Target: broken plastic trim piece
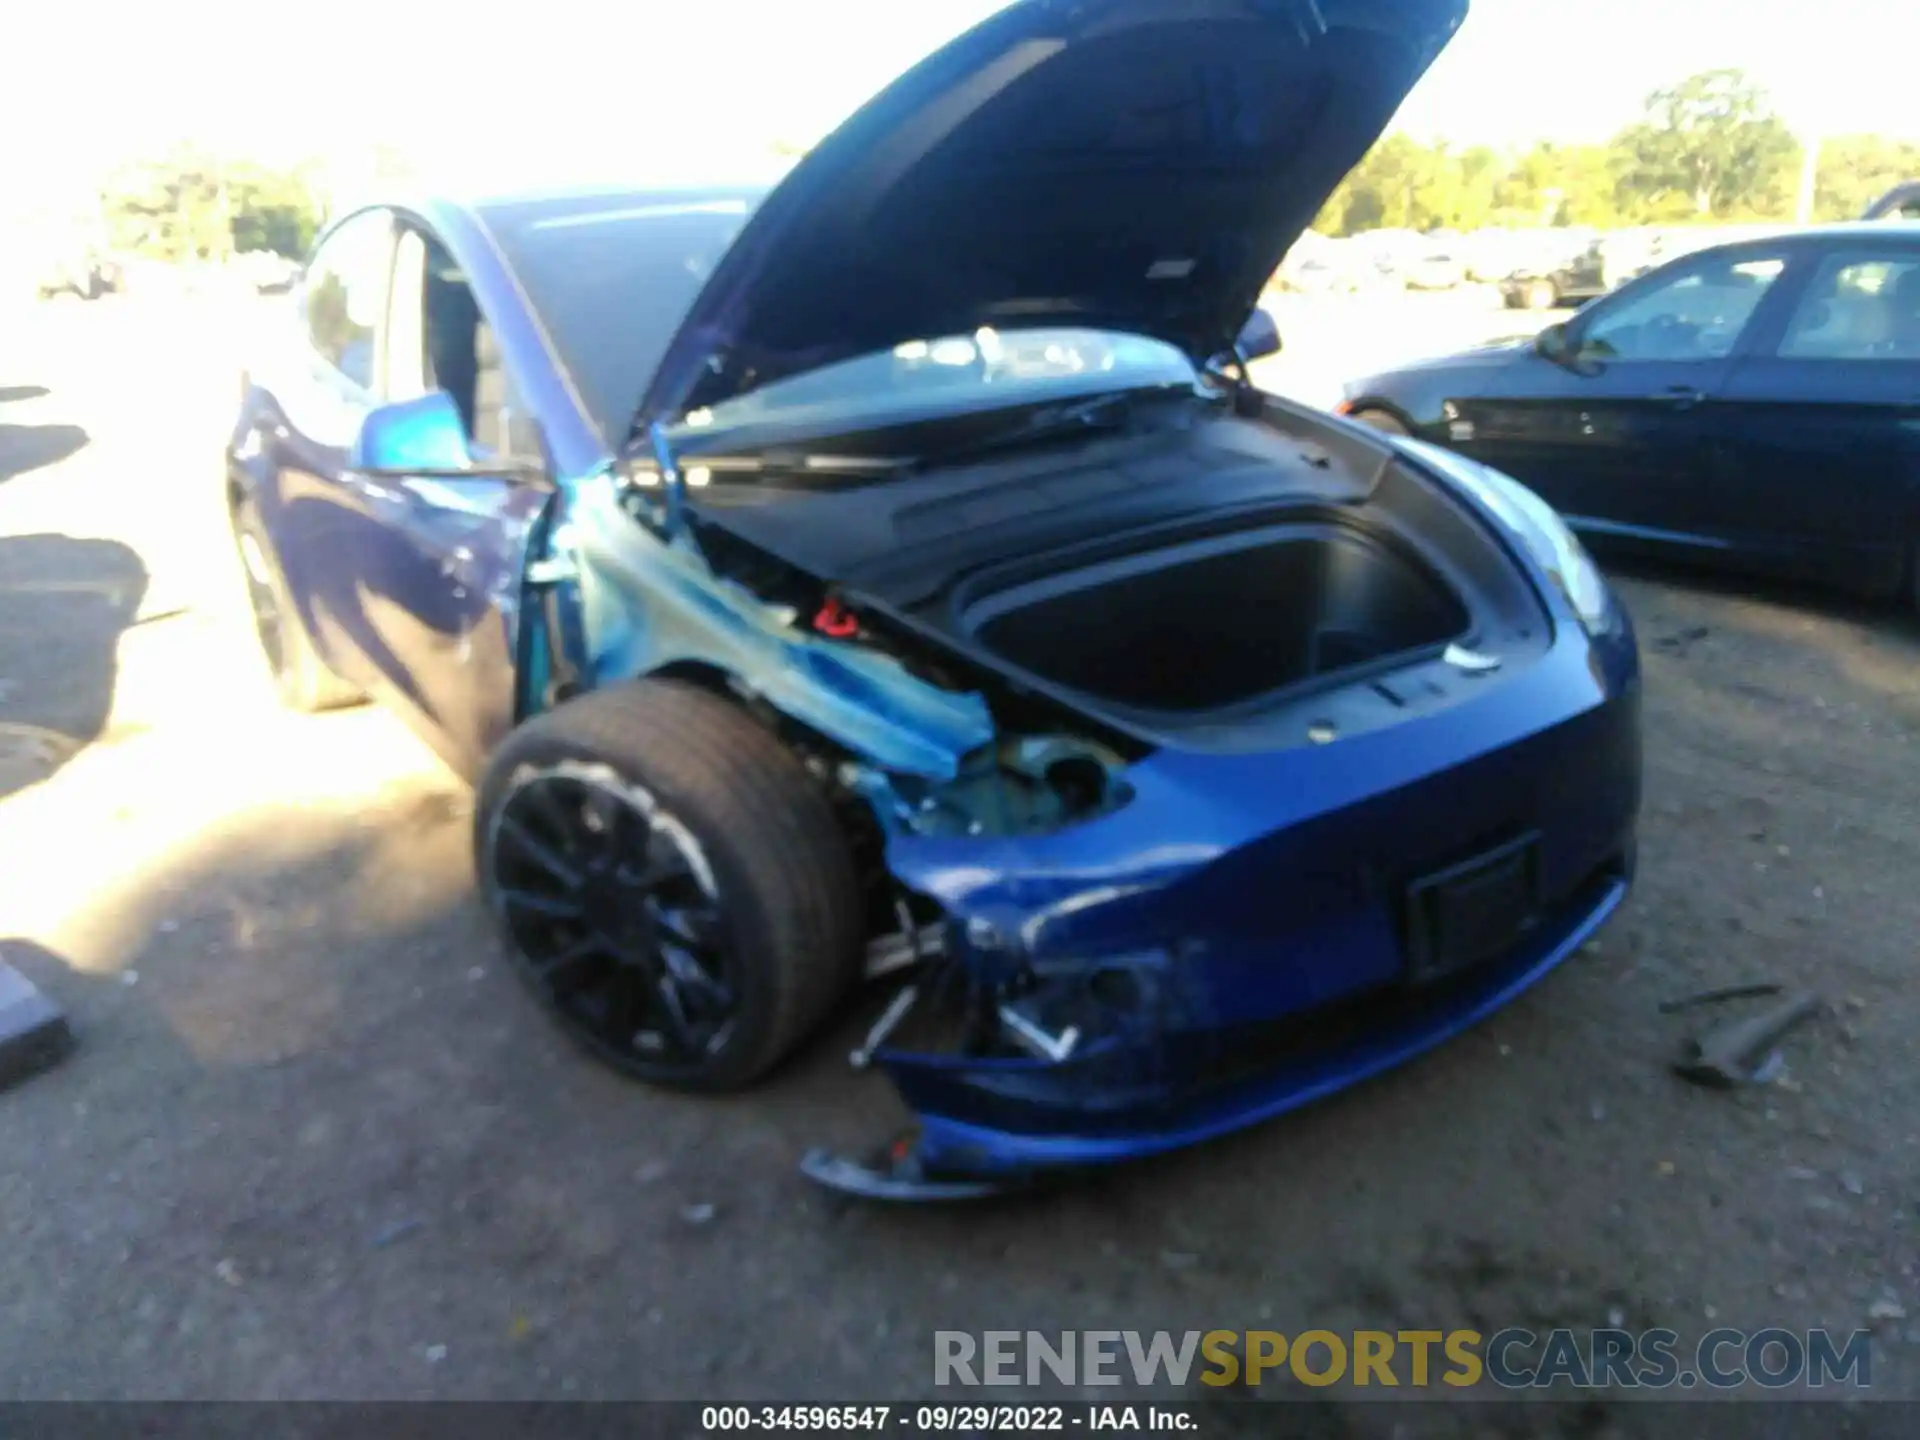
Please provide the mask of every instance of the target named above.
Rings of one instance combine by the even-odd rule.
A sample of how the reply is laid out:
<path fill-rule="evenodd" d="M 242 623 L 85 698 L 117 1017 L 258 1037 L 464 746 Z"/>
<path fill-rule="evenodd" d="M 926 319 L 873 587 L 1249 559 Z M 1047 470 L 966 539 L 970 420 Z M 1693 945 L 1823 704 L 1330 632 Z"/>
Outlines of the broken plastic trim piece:
<path fill-rule="evenodd" d="M 1023 1176 L 986 1178 L 943 1174 L 928 1169 L 920 1159 L 917 1140 L 909 1134 L 891 1143 L 870 1161 L 861 1161 L 818 1148 L 806 1152 L 799 1168 L 809 1178 L 833 1190 L 861 1198 L 911 1202 L 938 1202 L 985 1199 L 1023 1188 L 1030 1182 Z"/>
<path fill-rule="evenodd" d="M 895 913 L 900 929 L 895 933 L 878 937 L 868 944 L 864 968 L 864 976 L 870 980 L 946 954 L 945 923 L 936 921 L 921 925 L 916 923 L 905 900 L 896 898 Z"/>
<path fill-rule="evenodd" d="M 64 1012 L 12 966 L 0 961 L 0 1091 L 53 1067 L 73 1049 L 74 1039 Z"/>
<path fill-rule="evenodd" d="M 861 1046 L 849 1055 L 849 1064 L 856 1069 L 867 1069 L 875 1053 L 911 1010 L 918 998 L 919 991 L 916 985 L 908 984 L 899 991 L 870 1029 Z"/>
<path fill-rule="evenodd" d="M 1696 1007 L 1735 999 L 1764 997 L 1780 994 L 1784 987 L 1776 982 L 1756 982 L 1708 989 L 1661 1002 L 1658 1007 L 1660 1013 L 1669 1014 Z"/>
<path fill-rule="evenodd" d="M 1774 1046 L 1790 1030 L 1819 1011 L 1823 1003 L 1819 994 L 1802 990 L 1753 1017 L 1730 1022 L 1686 1043 L 1680 1058 L 1672 1065 L 1676 1073 L 1693 1082 L 1720 1089 L 1764 1083 L 1777 1073 L 1784 1063 Z"/>
<path fill-rule="evenodd" d="M 1003 1003 L 996 1008 L 999 1019 L 1010 1035 L 1038 1058 L 1058 1065 L 1071 1057 L 1080 1039 L 1079 1027 L 1069 1025 L 1057 1034 L 1049 1032 L 1010 1003 Z"/>

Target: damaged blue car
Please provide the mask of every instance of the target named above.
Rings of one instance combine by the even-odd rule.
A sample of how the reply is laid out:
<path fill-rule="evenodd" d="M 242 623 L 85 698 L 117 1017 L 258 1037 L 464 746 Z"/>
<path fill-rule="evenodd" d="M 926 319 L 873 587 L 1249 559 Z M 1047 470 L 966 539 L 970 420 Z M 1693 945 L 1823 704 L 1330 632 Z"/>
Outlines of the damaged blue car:
<path fill-rule="evenodd" d="M 252 366 L 227 456 L 227 495 L 262 645 L 284 700 L 306 710 L 372 696 L 392 705 L 474 783 L 477 880 L 525 980 L 562 1027 L 608 1066 L 662 1087 L 730 1092 L 762 1077 L 864 989 L 872 1021 L 852 1060 L 886 1073 L 911 1114 L 869 1154 L 807 1154 L 815 1179 L 868 1196 L 952 1197 L 1201 1141 L 1327 1095 L 1441 1043 L 1508 1001 L 1577 950 L 1622 902 L 1632 875 L 1640 773 L 1637 654 L 1629 623 L 1568 528 L 1524 487 L 1470 460 L 1260 393 L 1248 365 L 1279 342 L 1256 301 L 1278 262 L 1459 25 L 1465 0 L 1027 0 L 1001 11 L 885 89 L 771 189 L 575 192 L 361 209 L 319 239 L 279 348 Z"/>

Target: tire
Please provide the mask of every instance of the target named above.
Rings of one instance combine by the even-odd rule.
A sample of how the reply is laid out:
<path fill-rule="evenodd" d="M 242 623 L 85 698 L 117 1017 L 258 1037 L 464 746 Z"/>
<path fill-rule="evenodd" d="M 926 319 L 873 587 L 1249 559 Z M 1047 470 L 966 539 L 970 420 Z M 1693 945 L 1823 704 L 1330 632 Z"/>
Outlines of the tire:
<path fill-rule="evenodd" d="M 1561 303 L 1558 288 L 1549 280 L 1536 280 L 1528 284 L 1525 293 L 1526 308 L 1535 311 L 1554 309 Z"/>
<path fill-rule="evenodd" d="M 233 531 L 257 639 L 280 703 L 299 713 L 317 713 L 363 701 L 365 695 L 333 672 L 318 654 L 301 619 L 277 559 L 277 553 L 252 501 L 241 499 L 232 512 Z"/>
<path fill-rule="evenodd" d="M 1379 408 L 1362 408 L 1351 412 L 1351 418 L 1369 427 L 1386 434 L 1408 436 L 1412 433 L 1409 428 L 1390 412 Z"/>
<path fill-rule="evenodd" d="M 823 790 L 777 738 L 726 699 L 677 681 L 643 681 L 581 696 L 523 725 L 504 742 L 487 766 L 475 805 L 474 854 L 479 884 L 523 981 L 569 1037 L 600 1061 L 631 1078 L 674 1089 L 715 1093 L 747 1087 L 789 1054 L 824 1017 L 859 975 L 865 929 L 865 904 L 848 843 Z"/>

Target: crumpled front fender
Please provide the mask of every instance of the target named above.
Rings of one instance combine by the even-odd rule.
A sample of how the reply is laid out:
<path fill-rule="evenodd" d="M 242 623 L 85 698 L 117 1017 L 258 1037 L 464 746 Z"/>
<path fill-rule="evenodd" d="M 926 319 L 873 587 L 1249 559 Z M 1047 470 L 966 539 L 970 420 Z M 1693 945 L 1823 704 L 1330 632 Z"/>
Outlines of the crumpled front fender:
<path fill-rule="evenodd" d="M 715 573 L 689 540 L 664 540 L 620 507 L 611 475 L 581 483 L 557 547 L 575 554 L 588 668 L 596 685 L 651 674 L 685 663 L 713 668 L 809 730 L 884 770 L 939 780 L 953 779 L 966 755 L 993 740 L 994 724 L 982 696 L 939 689 L 915 678 L 895 660 L 867 649 L 815 636 L 793 624 L 794 615 Z"/>

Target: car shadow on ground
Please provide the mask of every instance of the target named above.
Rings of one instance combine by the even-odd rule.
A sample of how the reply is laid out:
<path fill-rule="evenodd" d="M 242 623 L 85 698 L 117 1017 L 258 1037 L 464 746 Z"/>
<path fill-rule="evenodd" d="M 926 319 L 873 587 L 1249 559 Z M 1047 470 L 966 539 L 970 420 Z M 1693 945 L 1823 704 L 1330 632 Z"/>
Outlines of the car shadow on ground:
<path fill-rule="evenodd" d="M 1897 599 L 1871 599 L 1809 581 L 1724 570 L 1678 558 L 1659 557 L 1588 540 L 1589 547 L 1607 575 L 1692 593 L 1701 597 L 1751 601 L 1792 608 L 1821 616 L 1901 630 L 1913 613 Z"/>
<path fill-rule="evenodd" d="M 1664 1070 L 1684 1026 L 1656 1013 L 1659 998 L 1797 967 L 1868 1003 L 1852 1020 L 1864 1055 L 1906 1044 L 1916 839 L 1902 818 L 1920 804 L 1920 781 L 1856 761 L 1849 705 L 1880 725 L 1886 696 L 1822 647 L 1845 622 L 1802 633 L 1791 609 L 1626 582 L 1646 636 L 1709 634 L 1649 650 L 1646 862 L 1635 902 L 1598 946 L 1468 1037 L 1352 1093 L 1214 1145 L 987 1206 L 905 1210 L 850 1203 L 809 1188 L 794 1163 L 808 1145 L 871 1143 L 903 1119 L 882 1080 L 844 1066 L 862 1026 L 854 1012 L 751 1094 L 700 1100 L 627 1085 L 572 1051 L 520 991 L 471 892 L 466 793 L 438 774 L 391 795 L 317 788 L 303 805 L 253 801 L 132 866 L 103 865 L 73 903 L 86 943 L 49 931 L 14 963 L 73 1015 L 79 1052 L 0 1104 L 0 1153 L 34 1157 L 0 1178 L 0 1280 L 15 1340 L 0 1352 L 0 1397 L 501 1398 L 968 1399 L 930 1390 L 935 1329 L 1433 1329 L 1671 1324 L 1696 1335 L 1708 1303 L 1746 1328 L 1848 1314 L 1849 1266 L 1773 1214 L 1802 1215 L 1788 1164 L 1856 1171 L 1871 1193 L 1907 1185 L 1898 1154 L 1872 1149 L 1920 1107 L 1908 1076 L 1825 1068 L 1847 1048 L 1832 1026 L 1797 1036 L 1790 1059 L 1812 1082 L 1750 1105 L 1688 1089 Z M 1649 1435 L 1627 1402 L 1419 1417 L 1422 1435 Z M 1209 1434 L 1389 1435 L 1397 1407 L 1264 1409 L 1220 1403 L 1199 1426 Z M 367 711 L 318 721 L 248 720 L 266 758 L 220 757 L 235 768 L 301 758 L 313 727 L 383 723 Z M 1877 826 L 1871 875 L 1830 825 Z M 1882 921 L 1868 933 L 1846 873 L 1878 886 Z M 1728 1234 L 1778 1241 L 1757 1273 Z M 1825 705 L 1793 686 L 1822 665 Z M 1884 1269 L 1865 1231 L 1839 1239 Z"/>
<path fill-rule="evenodd" d="M 64 1065 L 17 1088 L 0 1109 L 0 1153 L 34 1156 L 0 1190 L 11 1242 L 0 1254 L 0 1292 L 13 1296 L 16 1340 L 0 1356 L 0 1397 L 462 1399 L 956 1397 L 929 1389 L 934 1327 L 1201 1326 L 1264 1322 L 1295 1331 L 1312 1312 L 1355 1323 L 1376 1302 L 1403 1323 L 1469 1323 L 1474 1308 L 1573 1323 L 1634 1299 L 1567 1256 L 1470 1246 L 1380 1298 L 1394 1261 L 1358 1222 L 1347 1263 L 1301 1287 L 1290 1237 L 1317 1232 L 1316 1186 L 1347 1192 L 1327 1160 L 1359 1144 L 1379 1087 L 1212 1148 L 982 1206 L 901 1209 L 851 1203 L 809 1187 L 793 1161 L 827 1127 L 874 1134 L 888 1107 L 883 1086 L 847 1073 L 844 1025 L 750 1095 L 714 1098 L 669 1095 L 623 1082 L 578 1054 L 546 1024 L 505 967 L 465 873 L 466 797 L 449 786 L 380 807 L 264 807 L 178 845 L 145 873 L 102 878 L 85 904 L 107 917 L 84 953 L 0 941 L 3 957 L 69 1011 L 80 1044 Z M 1277 1434 L 1271 1415 L 1195 1387 L 1208 1434 Z M 1286 1434 L 1373 1435 L 1329 1407 L 1290 1406 Z M 1457 1099 L 1475 1069 L 1459 1051 L 1411 1089 Z M 1434 1437 L 1497 1434 L 1466 1414 L 1427 1417 Z M 1396 1210 L 1390 1241 L 1439 1249 Z"/>
<path fill-rule="evenodd" d="M 0 537 L 0 797 L 46 777 L 105 730 L 112 708 L 120 635 L 135 620 L 148 586 L 146 567 L 134 550 L 116 541 L 35 534 Z"/>
<path fill-rule="evenodd" d="M 0 1398 L 181 1399 L 962 1399 L 929 1389 L 934 1329 L 1270 1326 L 1274 1329 L 1584 1327 L 1616 1310 L 1637 1328 L 1666 1319 L 1651 1256 L 1619 1254 L 1572 1156 L 1596 1147 L 1643 1173 L 1670 1142 L 1660 1115 L 1621 1129 L 1624 1157 L 1591 1138 L 1585 1089 L 1572 1107 L 1537 1080 L 1618 1062 L 1620 984 L 1592 964 L 1530 998 L 1488 1038 L 1455 1046 L 1390 1080 L 1202 1150 L 981 1207 L 894 1209 L 845 1202 L 807 1187 L 792 1160 L 824 1125 L 868 1125 L 856 1092 L 879 1093 L 840 1065 L 850 1035 L 828 1035 L 762 1090 L 720 1100 L 668 1095 L 624 1083 L 573 1052 L 539 1016 L 505 968 L 464 873 L 465 797 L 449 786 L 369 807 L 264 807 L 181 844 L 144 873 L 102 878 L 88 904 L 112 917 L 112 938 L 83 954 L 6 940 L 0 954 L 70 1012 L 80 1046 L 64 1064 L 9 1093 L 0 1109 L 0 1153 L 31 1156 L 0 1188 L 10 1238 L 0 1263 L 15 1338 L 0 1355 Z M 1624 1405 L 1505 1409 L 1422 1407 L 1417 1431 L 1399 1429 L 1400 1406 L 1347 1410 L 1293 1390 L 1283 1423 L 1246 1393 L 1189 1388 L 1208 1435 L 1650 1436 Z M 1473 1214 L 1567 1205 L 1566 1243 L 1544 1252 Z M 1512 1174 L 1519 1153 L 1546 1148 L 1568 1171 L 1562 1188 Z M 1412 1150 L 1422 1181 L 1401 1194 L 1384 1161 Z M 1509 1122 L 1442 1135 L 1470 1107 Z M 1540 1131 L 1538 1112 L 1565 1117 L 1570 1133 Z"/>
<path fill-rule="evenodd" d="M 1885 719 L 1920 723 L 1920 626 L 1910 606 L 1898 599 L 1870 599 L 1803 581 L 1730 573 L 1638 555 L 1600 553 L 1601 563 L 1627 596 L 1643 655 L 1653 660 L 1705 658 L 1715 638 L 1725 643 L 1697 679 L 1711 682 L 1701 700 L 1776 700 L 1784 689 L 1767 675 L 1794 672 L 1795 689 L 1818 711 L 1832 704 L 1841 711 L 1879 710 Z"/>
<path fill-rule="evenodd" d="M 88 433 L 82 427 L 67 423 L 35 424 L 13 424 L 0 417 L 0 483 L 37 469 L 56 464 L 72 455 L 89 443 Z M 50 394 L 46 387 L 35 385 L 0 385 L 0 405 L 38 400 Z"/>

